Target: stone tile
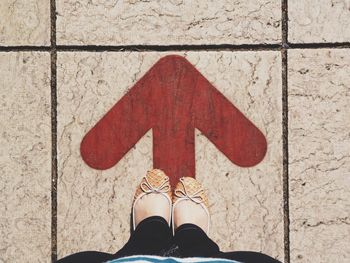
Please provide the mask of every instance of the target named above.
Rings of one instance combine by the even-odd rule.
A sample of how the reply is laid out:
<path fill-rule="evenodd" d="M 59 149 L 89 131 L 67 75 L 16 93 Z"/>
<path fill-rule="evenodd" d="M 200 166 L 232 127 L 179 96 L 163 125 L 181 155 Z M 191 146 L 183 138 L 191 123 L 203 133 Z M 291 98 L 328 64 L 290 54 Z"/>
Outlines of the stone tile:
<path fill-rule="evenodd" d="M 350 181 L 350 135 L 349 131 L 350 123 L 349 115 L 350 95 L 350 56 L 348 50 L 294 50 L 289 52 L 289 152 L 290 164 L 289 168 L 290 186 L 290 220 L 291 262 L 328 262 L 335 261 L 341 263 L 349 262 L 350 254 L 350 221 L 349 217 L 350 205 L 350 195 L 349 191 Z"/>
<path fill-rule="evenodd" d="M 50 1 L 46 0 L 2 0 L 0 7 L 0 45 L 10 46 L 15 45 L 23 45 L 46 46 L 50 45 Z"/>
<path fill-rule="evenodd" d="M 152 132 L 147 133 L 117 165 L 107 170 L 101 171 L 91 169 L 82 160 L 79 152 L 80 142 L 85 134 L 128 90 L 159 58 L 168 54 L 151 52 L 92 53 L 84 52 L 74 53 L 67 52 L 58 54 L 58 168 L 59 172 L 58 191 L 58 249 L 59 257 L 82 250 L 95 250 L 115 252 L 126 242 L 129 235 L 131 206 L 134 190 L 140 179 L 152 165 Z M 268 151 L 264 160 L 253 168 L 239 168 L 226 159 L 206 138 L 197 131 L 196 136 L 196 162 L 197 176 L 210 191 L 212 218 L 212 236 L 224 250 L 242 249 L 262 251 L 283 260 L 282 174 L 281 117 L 281 61 L 279 52 L 189 52 L 183 54 L 193 64 L 226 96 L 239 108 L 266 134 L 268 142 Z"/>
<path fill-rule="evenodd" d="M 289 21 L 288 34 L 289 41 L 293 43 L 334 42 L 350 42 L 350 2 L 346 0 L 328 1 L 330 0 L 316 0 L 296 1 L 288 1 L 288 11 Z"/>
<path fill-rule="evenodd" d="M 48 53 L 11 52 L 9 53 L 0 53 L 0 95 L 1 99 L 0 110 L 0 230 L 0 262 L 50 262 L 51 242 L 50 238 L 51 232 L 51 157 L 50 84 L 49 73 L 50 57 Z"/>
<path fill-rule="evenodd" d="M 275 0 L 271 1 L 265 0 L 256 1 L 252 0 L 244 0 L 232 1 L 228 0 L 208 1 L 197 0 L 193 1 L 174 0 L 166 1 L 146 1 L 124 0 L 114 1 L 110 0 L 96 1 L 67 1 L 59 0 L 57 4 L 57 40 L 59 44 L 69 44 L 82 45 L 86 44 L 101 45 L 139 45 L 146 44 L 155 45 L 188 44 L 232 44 L 275 43 L 280 42 L 281 38 L 280 26 L 281 14 L 281 1 Z"/>

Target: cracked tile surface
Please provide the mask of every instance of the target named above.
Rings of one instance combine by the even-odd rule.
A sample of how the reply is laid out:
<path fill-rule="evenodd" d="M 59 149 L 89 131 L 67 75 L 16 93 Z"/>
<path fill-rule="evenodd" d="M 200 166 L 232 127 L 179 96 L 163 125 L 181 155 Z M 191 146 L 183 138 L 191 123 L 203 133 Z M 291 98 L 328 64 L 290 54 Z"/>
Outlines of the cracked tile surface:
<path fill-rule="evenodd" d="M 310 0 L 298 1 L 294 0 L 288 1 L 289 21 L 288 29 L 289 41 L 293 43 L 342 42 L 350 42 L 350 0 Z"/>
<path fill-rule="evenodd" d="M 1 0 L 0 9 L 0 45 L 10 46 L 13 45 L 23 45 L 46 46 L 50 45 L 50 1 L 46 0 Z"/>
<path fill-rule="evenodd" d="M 350 123 L 349 115 L 350 95 L 350 56 L 348 50 L 291 50 L 289 54 L 289 154 L 290 201 L 291 262 L 330 262 L 335 260 L 340 263 L 348 262 L 350 255 L 350 219 L 349 215 L 350 207 L 350 196 L 349 192 L 350 182 L 350 135 L 349 131 Z"/>
<path fill-rule="evenodd" d="M 152 45 L 207 44 L 231 44 L 278 43 L 281 39 L 280 27 L 281 13 L 281 2 L 276 0 L 271 1 L 263 0 L 258 1 L 248 0 L 231 1 L 227 0 L 207 1 L 197 0 L 193 1 L 173 0 L 161 1 L 109 0 L 77 1 L 57 0 L 57 40 L 59 44 L 70 44 L 81 45 L 85 44 L 96 45 L 137 45 L 148 44 Z"/>
<path fill-rule="evenodd" d="M 59 173 L 58 188 L 58 249 L 59 257 L 82 250 L 95 250 L 115 252 L 126 242 L 129 236 L 131 203 L 135 188 L 141 178 L 152 165 L 152 132 L 147 133 L 117 165 L 105 171 L 99 171 L 89 168 L 80 157 L 79 148 L 81 140 L 85 134 L 128 90 L 159 58 L 168 54 L 155 52 L 115 53 L 88 53 L 84 52 L 72 53 L 58 53 L 58 169 Z M 268 152 L 264 160 L 253 168 L 240 168 L 234 165 L 197 131 L 196 136 L 196 162 L 197 176 L 210 191 L 212 218 L 212 236 L 219 244 L 223 250 L 252 250 L 261 251 L 283 260 L 282 166 L 281 125 L 281 61 L 279 52 L 188 52 L 183 54 L 193 64 L 226 96 L 240 109 L 266 134 L 268 141 Z"/>
<path fill-rule="evenodd" d="M 11 52 L 9 53 L 0 53 L 0 96 L 1 100 L 0 109 L 0 222 L 0 262 L 49 262 L 51 251 L 51 199 L 51 139 L 50 100 L 49 53 Z"/>

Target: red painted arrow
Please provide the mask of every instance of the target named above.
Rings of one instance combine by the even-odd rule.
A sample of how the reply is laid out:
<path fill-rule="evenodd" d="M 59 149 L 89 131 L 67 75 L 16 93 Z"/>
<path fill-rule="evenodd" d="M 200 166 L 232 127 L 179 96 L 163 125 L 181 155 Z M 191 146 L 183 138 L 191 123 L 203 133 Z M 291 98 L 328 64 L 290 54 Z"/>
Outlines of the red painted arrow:
<path fill-rule="evenodd" d="M 199 129 L 208 139 L 234 163 L 243 167 L 253 166 L 261 161 L 266 153 L 267 145 L 265 137 L 257 127 L 251 122 L 202 75 L 197 69 L 184 58 L 179 56 L 172 55 L 161 58 L 131 89 L 127 94 L 112 107 L 109 111 L 85 136 L 81 144 L 81 154 L 85 162 L 94 169 L 107 169 L 115 165 L 137 142 L 148 130 L 153 129 L 153 159 L 154 167 L 164 170 L 170 177 L 173 186 L 181 176 L 195 176 L 195 128 Z"/>

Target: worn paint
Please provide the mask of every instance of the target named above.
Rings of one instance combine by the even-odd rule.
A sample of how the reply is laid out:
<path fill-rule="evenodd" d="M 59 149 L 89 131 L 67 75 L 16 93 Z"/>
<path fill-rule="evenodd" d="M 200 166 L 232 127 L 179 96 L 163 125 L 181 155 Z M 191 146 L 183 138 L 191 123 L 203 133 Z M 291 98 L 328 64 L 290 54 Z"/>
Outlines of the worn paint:
<path fill-rule="evenodd" d="M 81 154 L 85 162 L 93 168 L 103 170 L 114 166 L 137 142 L 148 130 L 153 129 L 153 159 L 154 167 L 161 168 L 170 176 L 172 185 L 176 183 L 181 176 L 195 176 L 195 128 L 199 129 L 210 141 L 234 163 L 243 167 L 247 167 L 255 165 L 261 161 L 266 153 L 267 145 L 265 137 L 259 129 L 250 121 L 201 74 L 197 69 L 184 58 L 180 56 L 171 55 L 162 58 L 133 86 L 127 94 L 112 107 L 109 111 L 85 136 L 81 144 Z"/>

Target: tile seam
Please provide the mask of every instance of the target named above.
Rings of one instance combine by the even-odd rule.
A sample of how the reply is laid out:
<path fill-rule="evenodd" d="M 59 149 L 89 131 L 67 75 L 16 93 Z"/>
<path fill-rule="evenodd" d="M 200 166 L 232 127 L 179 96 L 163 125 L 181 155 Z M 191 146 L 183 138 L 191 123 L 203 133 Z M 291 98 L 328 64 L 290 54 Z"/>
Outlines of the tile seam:
<path fill-rule="evenodd" d="M 52 144 L 51 161 L 52 166 L 51 167 L 51 261 L 56 263 L 57 259 L 57 59 L 56 36 L 56 0 L 50 0 L 50 18 L 51 26 L 50 41 L 51 45 L 49 51 L 50 49 L 51 69 L 51 140 Z"/>
<path fill-rule="evenodd" d="M 0 46 L 0 52 L 22 52 L 26 51 L 31 52 L 50 52 L 51 50 L 51 46 Z"/>
<path fill-rule="evenodd" d="M 288 47 L 286 48 L 291 49 L 335 49 L 350 48 L 350 42 L 345 42 L 327 43 L 293 43 L 287 42 Z"/>
<path fill-rule="evenodd" d="M 282 62 L 282 124 L 283 160 L 282 166 L 283 172 L 283 210 L 284 232 L 284 259 L 285 263 L 290 263 L 290 229 L 289 206 L 289 171 L 288 167 L 289 163 L 288 136 L 288 49 L 293 48 L 293 47 L 288 41 L 288 0 L 281 0 L 282 23 L 282 48 L 281 52 Z"/>
<path fill-rule="evenodd" d="M 283 199 L 284 221 L 284 245 L 285 263 L 290 263 L 290 229 L 289 206 L 289 160 L 288 137 L 288 51 L 283 49 L 282 54 L 282 108 L 282 127 L 283 155 Z"/>
<path fill-rule="evenodd" d="M 350 43 L 290 43 L 284 40 L 281 44 L 261 44 L 249 45 L 245 44 L 239 45 L 170 45 L 95 45 L 83 45 L 79 46 L 71 45 L 55 45 L 56 52 L 156 52 L 179 51 L 280 51 L 283 49 L 343 49 L 350 48 Z M 53 48 L 52 46 L 0 46 L 0 52 L 19 52 L 23 51 L 46 52 L 51 52 Z"/>
<path fill-rule="evenodd" d="M 209 45 L 204 44 L 202 45 L 119 45 L 85 45 L 81 46 L 77 45 L 58 45 L 57 47 L 59 51 L 92 51 L 96 52 L 111 51 L 127 52 L 132 51 L 154 51 L 158 52 L 175 51 L 208 51 L 212 50 L 223 51 L 227 50 L 228 51 L 233 50 L 237 51 L 244 50 L 242 51 L 251 50 L 280 50 L 281 46 L 280 42 L 275 44 L 251 44 L 233 45 L 229 44 Z"/>

